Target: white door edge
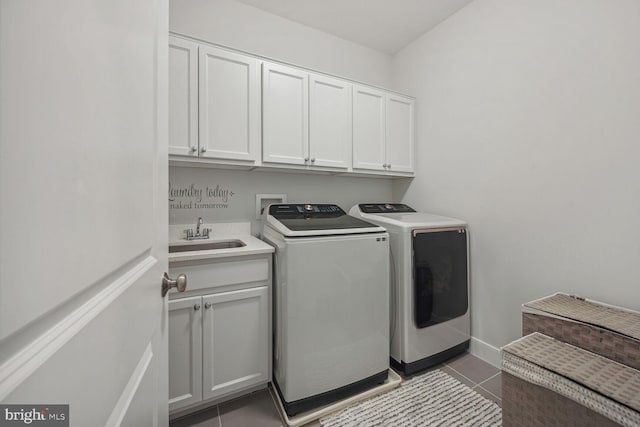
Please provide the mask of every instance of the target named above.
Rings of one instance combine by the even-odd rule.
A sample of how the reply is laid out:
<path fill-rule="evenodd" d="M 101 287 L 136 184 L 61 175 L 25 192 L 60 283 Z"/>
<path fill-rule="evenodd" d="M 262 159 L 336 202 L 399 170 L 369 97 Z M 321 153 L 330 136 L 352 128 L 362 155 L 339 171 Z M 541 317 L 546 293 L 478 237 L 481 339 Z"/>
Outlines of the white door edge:
<path fill-rule="evenodd" d="M 95 318 L 158 262 L 154 257 L 147 255 L 145 258 L 79 307 L 34 340 L 27 346 L 18 352 L 0 366 L 0 402 L 5 398 L 61 348 Z"/>

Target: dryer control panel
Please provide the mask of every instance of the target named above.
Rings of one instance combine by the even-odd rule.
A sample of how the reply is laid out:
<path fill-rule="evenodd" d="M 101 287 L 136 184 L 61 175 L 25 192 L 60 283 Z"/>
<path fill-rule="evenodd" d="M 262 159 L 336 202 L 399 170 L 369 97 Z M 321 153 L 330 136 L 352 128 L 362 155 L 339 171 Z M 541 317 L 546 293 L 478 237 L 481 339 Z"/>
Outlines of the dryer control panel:
<path fill-rule="evenodd" d="M 359 209 L 364 213 L 396 213 L 417 212 L 407 205 L 403 204 L 389 203 L 370 203 L 366 204 L 359 204 Z"/>

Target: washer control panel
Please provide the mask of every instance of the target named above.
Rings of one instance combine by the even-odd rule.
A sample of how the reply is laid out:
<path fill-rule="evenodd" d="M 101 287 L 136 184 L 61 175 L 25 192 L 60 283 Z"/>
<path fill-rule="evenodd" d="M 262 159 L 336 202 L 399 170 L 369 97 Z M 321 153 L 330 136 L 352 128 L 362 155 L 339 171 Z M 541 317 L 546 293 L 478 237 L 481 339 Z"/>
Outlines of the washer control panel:
<path fill-rule="evenodd" d="M 266 219 L 268 224 L 272 224 L 286 236 L 295 237 L 302 237 L 303 235 L 290 234 L 294 232 L 312 232 L 316 234 L 305 234 L 304 236 L 320 235 L 374 233 L 385 232 L 383 228 L 359 218 L 348 215 L 338 205 L 332 204 L 271 204 Z"/>

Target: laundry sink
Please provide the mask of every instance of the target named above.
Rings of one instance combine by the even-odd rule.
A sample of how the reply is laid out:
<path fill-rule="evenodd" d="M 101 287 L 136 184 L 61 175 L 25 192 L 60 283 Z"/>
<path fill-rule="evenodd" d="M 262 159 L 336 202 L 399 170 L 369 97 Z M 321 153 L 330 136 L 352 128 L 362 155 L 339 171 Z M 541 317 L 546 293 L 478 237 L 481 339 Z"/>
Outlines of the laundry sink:
<path fill-rule="evenodd" d="M 240 240 L 223 240 L 225 241 L 220 241 L 204 243 L 186 244 L 178 244 L 169 246 L 169 253 L 183 252 L 198 251 L 204 251 L 222 249 L 237 248 L 246 246 L 246 244 Z"/>

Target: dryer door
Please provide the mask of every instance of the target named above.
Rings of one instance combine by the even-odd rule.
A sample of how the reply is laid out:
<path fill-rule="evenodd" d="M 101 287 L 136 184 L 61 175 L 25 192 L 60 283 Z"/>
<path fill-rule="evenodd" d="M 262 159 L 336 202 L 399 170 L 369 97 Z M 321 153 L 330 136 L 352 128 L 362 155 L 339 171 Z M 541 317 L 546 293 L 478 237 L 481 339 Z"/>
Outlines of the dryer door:
<path fill-rule="evenodd" d="M 447 321 L 465 314 L 468 308 L 467 240 L 466 231 L 464 227 L 449 228 L 414 230 L 413 235 L 413 292 L 414 296 L 413 313 L 414 322 L 417 328 L 423 328 Z"/>

